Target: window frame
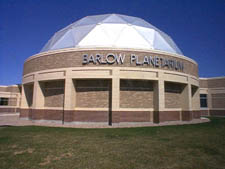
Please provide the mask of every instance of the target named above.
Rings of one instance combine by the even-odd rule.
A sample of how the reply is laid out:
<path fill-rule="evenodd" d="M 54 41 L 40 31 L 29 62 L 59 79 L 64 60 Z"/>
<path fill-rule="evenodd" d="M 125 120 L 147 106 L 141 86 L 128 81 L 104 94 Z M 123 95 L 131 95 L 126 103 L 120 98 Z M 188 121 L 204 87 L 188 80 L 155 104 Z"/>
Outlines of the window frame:
<path fill-rule="evenodd" d="M 0 97 L 0 106 L 8 106 L 9 104 L 9 98 L 4 97 Z"/>
<path fill-rule="evenodd" d="M 200 108 L 208 108 L 208 95 L 206 94 L 200 94 Z"/>

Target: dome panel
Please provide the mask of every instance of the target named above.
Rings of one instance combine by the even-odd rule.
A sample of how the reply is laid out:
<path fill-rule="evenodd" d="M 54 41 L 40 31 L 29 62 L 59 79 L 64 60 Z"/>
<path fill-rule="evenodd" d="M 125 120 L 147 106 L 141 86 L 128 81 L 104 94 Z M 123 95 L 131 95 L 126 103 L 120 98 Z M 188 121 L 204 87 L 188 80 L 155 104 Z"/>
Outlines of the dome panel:
<path fill-rule="evenodd" d="M 145 27 L 137 26 L 133 26 L 133 27 L 137 32 L 141 34 L 144 39 L 150 44 L 151 44 L 151 48 L 153 46 L 154 38 L 155 30 L 153 29 L 149 29 Z"/>
<path fill-rule="evenodd" d="M 105 46 L 103 47 L 110 45 L 110 42 L 108 37 L 106 33 L 103 28 L 99 25 L 98 25 L 83 38 L 78 44 L 79 47 L 100 46 Z M 103 41 L 104 43 L 104 44 L 102 43 Z"/>
<path fill-rule="evenodd" d="M 115 46 L 118 47 L 122 47 L 127 48 L 127 46 L 134 48 L 150 48 L 151 46 L 135 29 L 130 26 L 126 25 L 125 24 L 125 28 L 121 31 L 119 38 L 116 41 Z"/>
<path fill-rule="evenodd" d="M 58 49 L 70 47 L 73 47 L 74 44 L 74 40 L 73 35 L 71 30 L 67 31 L 63 36 L 64 37 L 62 37 L 53 45 L 52 46 L 53 49 Z"/>
<path fill-rule="evenodd" d="M 75 29 L 72 29 L 74 41 L 74 45 L 77 44 L 90 32 L 96 25 L 93 24 L 91 25 L 80 26 Z"/>
<path fill-rule="evenodd" d="M 127 24 L 127 22 L 120 17 L 114 14 L 110 15 L 110 16 L 105 18 L 101 23 L 107 23 L 122 24 Z"/>
<path fill-rule="evenodd" d="M 111 44 L 115 44 L 120 35 L 122 31 L 125 27 L 125 24 L 102 24 L 100 25 L 103 31 L 107 36 L 108 38 L 108 42 L 109 40 Z"/>
<path fill-rule="evenodd" d="M 177 54 L 183 54 L 180 50 L 169 36 L 152 25 L 144 20 L 139 18 L 124 15 L 112 14 L 107 14 L 105 15 L 101 15 L 89 16 L 85 17 L 57 32 L 53 36 L 44 47 L 41 52 L 52 50 L 63 49 L 61 48 L 81 47 L 85 48 L 90 47 L 110 47 L 115 48 L 150 49 L 154 49 Z"/>
<path fill-rule="evenodd" d="M 175 53 L 175 51 L 166 41 L 158 32 L 155 32 L 154 43 L 153 42 L 154 46 L 154 49 L 167 51 L 173 53 Z"/>

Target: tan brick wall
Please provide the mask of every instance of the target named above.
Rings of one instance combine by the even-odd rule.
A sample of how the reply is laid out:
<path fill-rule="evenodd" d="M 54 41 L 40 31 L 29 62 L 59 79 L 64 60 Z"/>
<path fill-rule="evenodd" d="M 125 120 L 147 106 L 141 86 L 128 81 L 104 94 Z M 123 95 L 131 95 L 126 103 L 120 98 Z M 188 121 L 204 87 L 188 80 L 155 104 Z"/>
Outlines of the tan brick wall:
<path fill-rule="evenodd" d="M 6 92 L 7 91 L 7 87 L 1 87 L 0 85 L 0 92 Z"/>
<path fill-rule="evenodd" d="M 225 78 L 214 78 L 210 79 L 200 79 L 200 88 L 216 88 L 225 87 Z"/>
<path fill-rule="evenodd" d="M 153 92 L 151 91 L 121 91 L 120 94 L 120 107 L 123 108 L 153 108 Z"/>
<path fill-rule="evenodd" d="M 48 82 L 44 82 L 44 84 L 42 86 L 42 90 L 44 93 L 45 100 L 44 102 L 44 106 L 47 107 L 63 107 L 64 91 L 64 81 L 50 81 Z"/>
<path fill-rule="evenodd" d="M 180 93 L 172 93 L 166 92 L 165 95 L 165 108 L 181 108 L 181 98 Z"/>
<path fill-rule="evenodd" d="M 192 110 L 199 110 L 200 108 L 200 97 L 199 96 L 198 87 L 192 86 L 192 90 L 191 88 L 192 92 Z"/>
<path fill-rule="evenodd" d="M 14 86 L 1 87 L 0 85 L 0 92 L 8 92 L 17 93 L 21 93 L 21 85 L 15 85 L 17 86 L 12 85 Z"/>
<path fill-rule="evenodd" d="M 107 108 L 111 105 L 109 105 L 110 95 L 110 90 L 111 92 L 110 85 L 111 81 L 105 80 L 76 80 L 76 103 L 76 107 L 87 108 Z"/>
<path fill-rule="evenodd" d="M 182 107 L 181 102 L 182 102 L 181 98 L 182 86 L 180 84 L 174 83 L 170 83 L 166 82 L 165 85 L 165 108 L 180 108 Z"/>
<path fill-rule="evenodd" d="M 195 76 L 198 77 L 198 66 L 195 64 L 189 61 L 185 60 L 181 58 L 176 58 L 172 56 L 164 54 L 156 54 L 149 52 L 142 52 L 132 51 L 126 50 L 128 51 L 112 50 L 95 50 L 97 51 L 91 50 L 93 51 L 80 51 L 66 52 L 53 54 L 49 54 L 44 56 L 38 57 L 31 59 L 24 63 L 24 68 L 23 75 L 33 72 L 44 70 L 60 68 L 75 67 L 97 67 L 95 66 L 105 67 L 136 67 L 135 63 L 130 64 L 130 55 L 133 54 L 138 55 L 140 60 L 142 60 L 144 56 L 154 56 L 163 57 L 169 59 L 175 59 L 178 61 L 182 61 L 184 64 L 184 73 L 190 74 Z M 110 65 L 104 64 L 98 65 L 98 62 L 96 65 L 94 64 L 82 65 L 83 54 L 89 54 L 87 55 L 95 54 L 100 54 L 105 55 L 109 53 L 120 54 L 120 53 L 125 54 L 126 54 L 126 58 L 125 59 L 124 64 L 114 64 Z M 149 68 L 149 66 L 147 65 L 142 65 L 137 67 Z M 163 69 L 168 70 L 168 66 Z M 159 68 L 154 68 L 157 69 Z"/>
<path fill-rule="evenodd" d="M 225 87 L 225 78 L 220 78 L 222 79 L 209 79 L 208 82 L 208 87 L 210 88 L 214 88 Z"/>
<path fill-rule="evenodd" d="M 7 92 L 17 93 L 21 93 L 21 86 L 19 85 L 15 86 L 11 86 L 7 87 Z"/>
<path fill-rule="evenodd" d="M 9 106 L 16 106 L 17 104 L 17 98 L 9 98 L 8 105 Z"/>
<path fill-rule="evenodd" d="M 64 90 L 49 90 L 45 92 L 45 102 L 44 106 L 47 107 L 63 107 L 63 100 L 64 94 Z"/>
<path fill-rule="evenodd" d="M 202 88 L 208 88 L 208 81 L 204 79 L 199 79 L 199 87 Z"/>
<path fill-rule="evenodd" d="M 225 108 L 225 93 L 219 93 L 217 94 L 212 94 L 212 108 Z"/>
<path fill-rule="evenodd" d="M 148 81 L 128 80 L 121 80 L 120 87 L 120 107 L 123 108 L 153 108 L 153 82 Z"/>

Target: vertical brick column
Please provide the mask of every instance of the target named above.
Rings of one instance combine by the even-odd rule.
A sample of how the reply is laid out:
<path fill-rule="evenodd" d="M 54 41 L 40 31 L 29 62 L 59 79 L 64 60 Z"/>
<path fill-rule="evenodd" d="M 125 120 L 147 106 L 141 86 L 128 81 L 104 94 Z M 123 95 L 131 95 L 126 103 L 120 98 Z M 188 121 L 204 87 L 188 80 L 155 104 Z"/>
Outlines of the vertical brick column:
<path fill-rule="evenodd" d="M 22 89 L 21 98 L 20 113 L 20 118 L 29 118 L 30 113 L 30 109 L 32 105 L 29 105 L 29 102 L 32 102 L 28 100 L 33 98 L 30 97 L 30 93 L 28 92 L 33 92 L 33 84 L 28 84 L 31 85 L 32 85 L 32 91 L 30 91 L 30 88 L 28 91 L 28 85 L 24 84 L 26 85 L 22 84 Z"/>
<path fill-rule="evenodd" d="M 25 93 L 25 87 L 26 86 L 22 85 L 22 89 L 21 98 L 21 108 L 23 109 L 28 108 L 28 103 Z"/>
<path fill-rule="evenodd" d="M 65 81 L 64 98 L 64 120 L 65 122 L 69 122 L 73 121 L 73 113 L 75 106 L 76 101 L 76 97 L 75 84 L 72 78 L 72 72 L 71 70 L 67 70 L 65 73 L 66 76 Z"/>
<path fill-rule="evenodd" d="M 67 110 L 73 110 L 75 107 L 75 95 L 76 97 L 75 90 L 75 85 L 72 78 L 71 74 L 71 70 L 67 70 L 66 72 L 65 85 L 64 102 L 64 109 Z"/>
<path fill-rule="evenodd" d="M 193 119 L 197 119 L 200 118 L 200 96 L 199 92 L 200 90 L 198 86 L 196 89 L 196 85 L 194 88 L 193 85 L 191 89 L 193 90 L 192 93 L 192 117 Z"/>
<path fill-rule="evenodd" d="M 208 89 L 207 99 L 208 111 L 208 116 L 212 115 L 210 114 L 210 110 L 212 110 L 212 98 L 211 91 L 212 90 Z"/>
<path fill-rule="evenodd" d="M 109 106 L 109 109 L 111 109 L 109 113 L 109 116 L 111 112 L 112 114 L 111 113 L 112 119 L 112 123 L 116 123 L 120 121 L 119 113 L 118 110 L 119 112 L 120 102 L 120 81 L 119 74 L 120 70 L 118 68 L 114 68 L 112 71 L 113 79 L 112 77 L 111 98 L 112 96 L 111 101 L 111 106 Z"/>
<path fill-rule="evenodd" d="M 158 81 L 156 82 L 154 82 L 154 104 L 153 121 L 155 123 L 159 123 L 160 121 L 159 115 L 160 111 L 164 111 L 165 105 L 165 90 L 163 74 L 162 72 L 158 72 Z"/>
<path fill-rule="evenodd" d="M 189 81 L 184 87 L 182 92 L 181 95 L 182 111 L 180 119 L 183 121 L 187 121 L 192 120 L 192 99 L 191 84 Z"/>
<path fill-rule="evenodd" d="M 44 95 L 42 91 L 42 87 L 39 81 L 38 80 L 38 76 L 36 73 L 34 77 L 35 81 L 34 79 L 33 94 L 33 103 L 32 108 L 35 109 L 43 108 L 44 106 Z"/>
<path fill-rule="evenodd" d="M 20 106 L 20 100 L 21 98 L 19 94 L 16 94 L 16 99 L 17 97 L 16 104 L 17 108 L 21 107 Z"/>

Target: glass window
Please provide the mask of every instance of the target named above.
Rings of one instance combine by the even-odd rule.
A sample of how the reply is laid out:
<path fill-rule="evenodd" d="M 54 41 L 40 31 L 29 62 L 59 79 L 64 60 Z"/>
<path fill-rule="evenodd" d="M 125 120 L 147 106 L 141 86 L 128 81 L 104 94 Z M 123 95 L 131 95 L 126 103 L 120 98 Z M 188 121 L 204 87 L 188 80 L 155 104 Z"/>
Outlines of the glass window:
<path fill-rule="evenodd" d="M 8 98 L 0 98 L 0 106 L 7 106 L 8 104 Z"/>
<path fill-rule="evenodd" d="M 207 94 L 200 94 L 200 107 L 203 108 L 207 108 L 208 107 L 207 102 Z"/>

